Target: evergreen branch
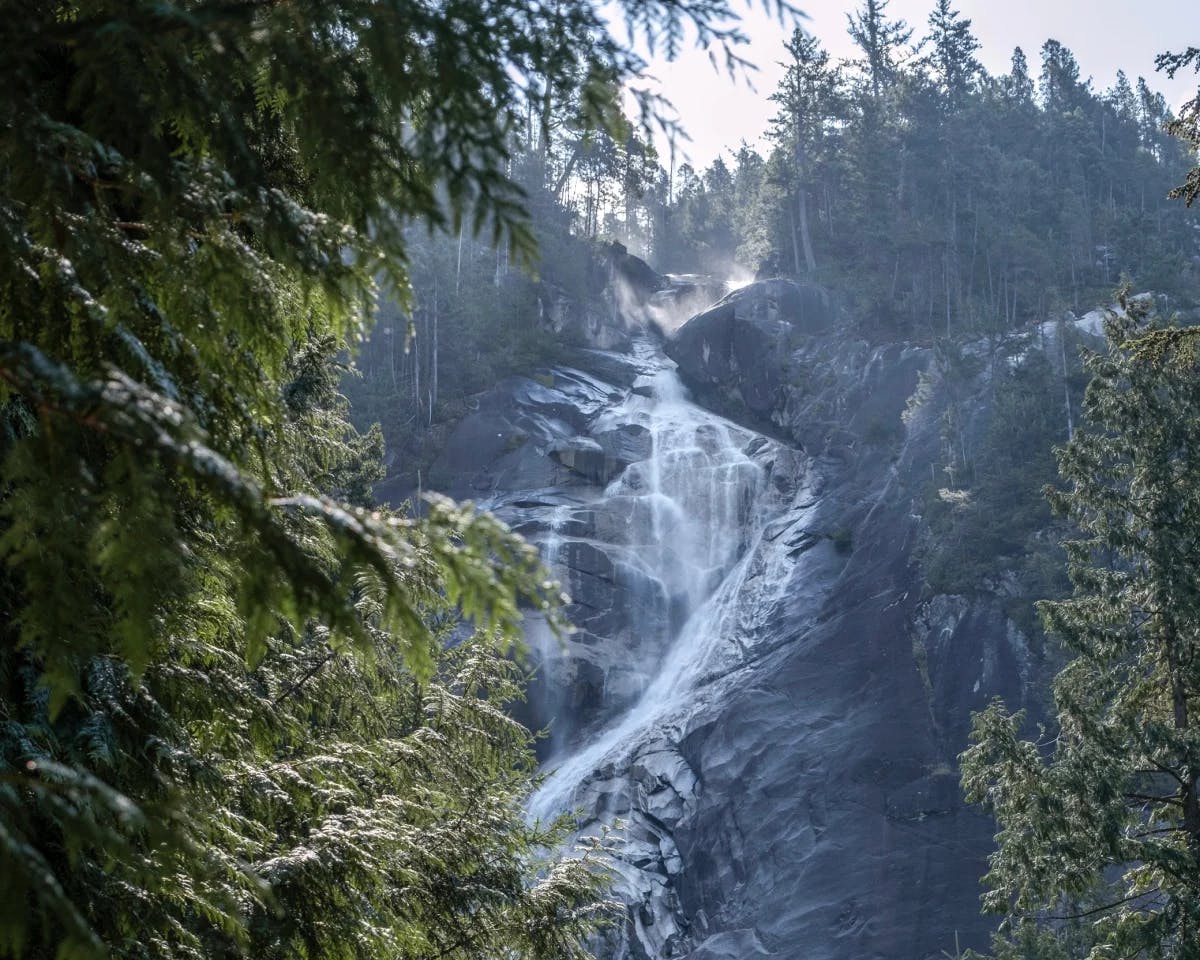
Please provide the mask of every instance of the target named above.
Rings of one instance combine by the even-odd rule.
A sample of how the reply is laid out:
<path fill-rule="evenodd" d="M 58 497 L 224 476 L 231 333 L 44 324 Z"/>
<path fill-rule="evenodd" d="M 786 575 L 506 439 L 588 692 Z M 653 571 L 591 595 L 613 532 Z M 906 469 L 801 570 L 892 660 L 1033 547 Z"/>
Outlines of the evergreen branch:
<path fill-rule="evenodd" d="M 277 707 L 294 694 L 310 680 L 329 662 L 337 655 L 336 649 L 331 649 L 308 670 L 272 700 L 272 707 Z"/>
<path fill-rule="evenodd" d="M 1082 919 L 1109 911 L 1123 905 L 1153 894 L 1161 893 L 1160 888 L 1156 887 L 1153 889 L 1133 894 L 1102 906 L 1077 913 L 1069 914 L 1026 914 L 1020 915 L 1026 919 L 1042 919 L 1060 921 Z"/>

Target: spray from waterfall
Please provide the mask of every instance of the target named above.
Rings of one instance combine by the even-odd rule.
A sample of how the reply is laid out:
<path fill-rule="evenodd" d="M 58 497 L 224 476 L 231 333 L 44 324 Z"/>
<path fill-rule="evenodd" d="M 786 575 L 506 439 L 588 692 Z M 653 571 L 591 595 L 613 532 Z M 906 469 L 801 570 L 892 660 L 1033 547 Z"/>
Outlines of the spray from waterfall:
<path fill-rule="evenodd" d="M 737 594 L 747 575 L 751 550 L 763 527 L 764 470 L 747 451 L 752 434 L 691 403 L 675 371 L 664 365 L 652 379 L 649 397 L 635 394 L 599 418 L 596 430 L 634 422 L 646 428 L 651 435 L 651 456 L 627 468 L 605 491 L 606 500 L 622 498 L 633 502 L 627 539 L 647 573 L 658 581 L 682 611 L 681 624 L 647 681 L 643 695 L 623 717 L 560 761 L 530 803 L 530 815 L 546 818 L 570 808 L 577 788 L 602 764 L 621 760 L 635 739 L 633 735 L 667 714 L 682 708 L 723 642 L 728 642 Z"/>

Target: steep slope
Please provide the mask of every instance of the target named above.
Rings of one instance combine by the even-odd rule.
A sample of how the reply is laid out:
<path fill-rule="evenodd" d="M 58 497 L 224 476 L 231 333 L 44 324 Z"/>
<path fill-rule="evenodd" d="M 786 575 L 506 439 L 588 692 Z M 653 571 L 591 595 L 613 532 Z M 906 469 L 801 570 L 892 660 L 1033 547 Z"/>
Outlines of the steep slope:
<path fill-rule="evenodd" d="M 569 593 L 577 632 L 561 645 L 534 622 L 528 632 L 541 667 L 526 719 L 553 730 L 546 749 L 547 782 L 530 803 L 534 816 L 577 807 L 585 833 L 615 826 L 624 839 L 617 865 L 629 922 L 606 942 L 601 955 L 642 957 L 921 958 L 984 943 L 993 923 L 979 915 L 978 887 L 993 828 L 961 803 L 953 759 L 965 744 L 969 713 L 1000 693 L 1014 706 L 1027 698 L 1035 662 L 997 596 L 929 596 L 914 565 L 923 493 L 939 451 L 943 396 L 927 349 L 900 344 L 872 346 L 838 334 L 836 309 L 818 292 L 771 280 L 744 288 L 662 340 L 645 325 L 633 329 L 625 352 L 584 352 L 575 366 L 508 381 L 486 394 L 450 439 L 439 468 L 450 494 L 475 497 L 537 543 Z M 902 418 L 922 371 L 930 375 L 921 405 Z M 672 288 L 665 282 L 653 294 L 660 308 Z M 625 319 L 645 317 L 644 301 Z"/>

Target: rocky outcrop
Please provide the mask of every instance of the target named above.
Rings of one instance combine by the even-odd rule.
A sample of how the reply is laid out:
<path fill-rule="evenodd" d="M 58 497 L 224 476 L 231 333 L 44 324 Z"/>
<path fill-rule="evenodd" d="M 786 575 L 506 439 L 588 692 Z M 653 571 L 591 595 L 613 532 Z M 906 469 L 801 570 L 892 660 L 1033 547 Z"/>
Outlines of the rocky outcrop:
<path fill-rule="evenodd" d="M 627 351 L 633 339 L 652 330 L 670 331 L 727 293 L 728 285 L 724 280 L 704 275 L 661 275 L 619 243 L 614 242 L 597 248 L 586 272 L 591 295 L 583 298 L 569 295 L 562 287 L 546 282 L 539 285 L 537 325 L 562 341 L 601 351 Z"/>
<path fill-rule="evenodd" d="M 633 296 L 637 303 L 644 303 L 669 285 L 669 281 L 657 273 L 643 260 L 630 254 L 622 244 L 614 242 L 608 245 L 608 254 L 614 278 L 620 281 Z"/>
<path fill-rule="evenodd" d="M 678 364 L 683 380 L 705 395 L 738 400 L 751 414 L 764 418 L 780 405 L 790 350 L 798 335 L 826 332 L 835 325 L 835 312 L 828 294 L 816 286 L 801 286 L 787 279 L 758 280 L 733 292 L 706 311 L 695 316 L 670 335 L 665 346 L 666 354 Z"/>

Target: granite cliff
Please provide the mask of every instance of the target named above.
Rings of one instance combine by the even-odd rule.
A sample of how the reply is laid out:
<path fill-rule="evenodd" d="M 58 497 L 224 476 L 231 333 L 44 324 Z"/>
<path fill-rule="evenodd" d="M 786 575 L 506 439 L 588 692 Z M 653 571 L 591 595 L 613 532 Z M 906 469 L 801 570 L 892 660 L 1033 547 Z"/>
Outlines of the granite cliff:
<path fill-rule="evenodd" d="M 1000 694 L 1013 706 L 1030 701 L 1040 663 L 1020 629 L 1006 616 L 1001 589 L 954 596 L 934 593 L 923 583 L 913 552 L 926 535 L 921 503 L 940 449 L 943 396 L 931 348 L 906 343 L 870 344 L 844 333 L 844 317 L 826 292 L 783 280 L 756 281 L 723 297 L 712 281 L 655 276 L 638 268 L 592 339 L 610 349 L 581 350 L 573 364 L 506 381 L 484 394 L 450 437 L 437 467 L 447 493 L 481 503 L 537 544 L 572 598 L 568 612 L 579 629 L 562 644 L 534 621 L 528 635 L 538 671 L 524 719 L 552 731 L 543 751 L 547 779 L 529 807 L 536 817 L 578 807 L 581 833 L 618 830 L 617 891 L 629 915 L 600 948 L 604 957 L 815 960 L 918 960 L 985 943 L 994 921 L 979 914 L 979 885 L 994 828 L 959 796 L 955 758 L 966 742 L 970 713 Z M 987 363 L 976 378 L 978 425 L 986 421 Z"/>

